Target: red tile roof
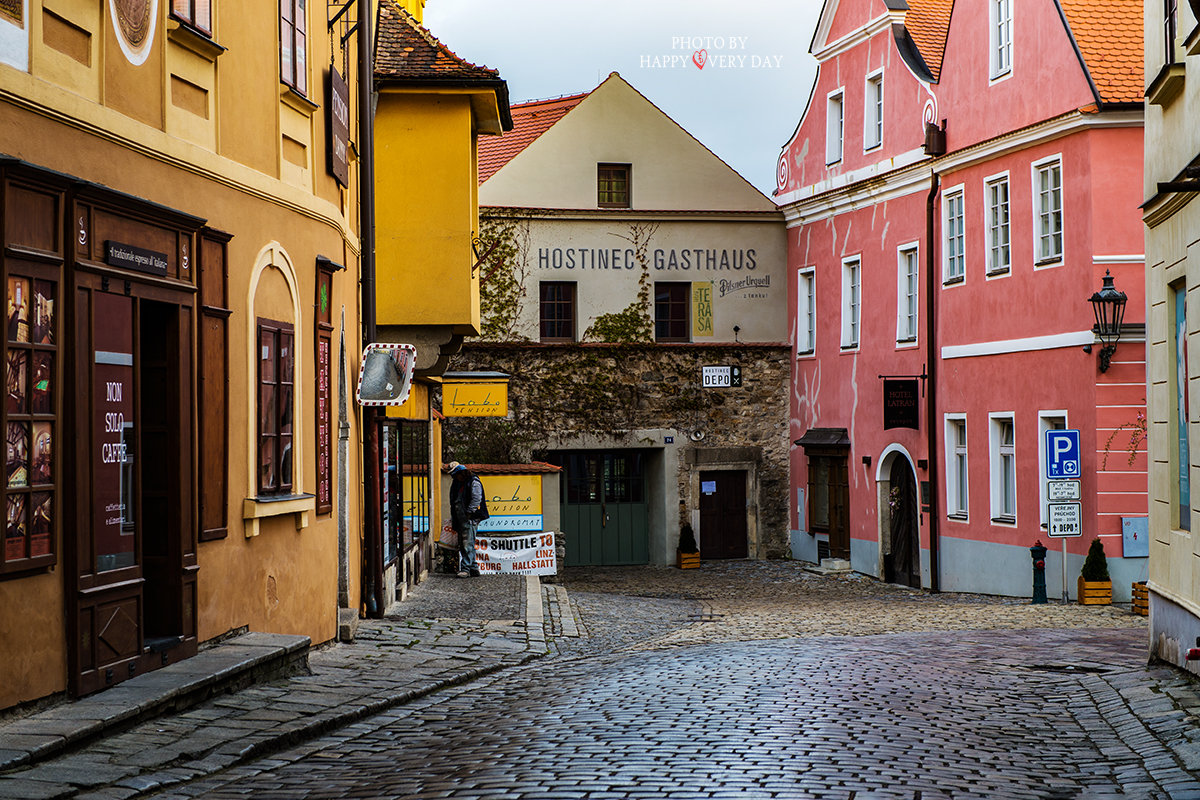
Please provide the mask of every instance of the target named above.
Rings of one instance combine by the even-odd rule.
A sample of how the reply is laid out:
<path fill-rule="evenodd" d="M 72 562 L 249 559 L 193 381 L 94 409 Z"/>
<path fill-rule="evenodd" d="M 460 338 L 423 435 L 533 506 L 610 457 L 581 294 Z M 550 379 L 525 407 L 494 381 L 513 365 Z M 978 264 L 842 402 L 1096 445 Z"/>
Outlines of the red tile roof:
<path fill-rule="evenodd" d="M 583 100 L 589 93 L 583 93 L 554 99 L 533 101 L 511 106 L 513 129 L 502 136 L 481 138 L 478 145 L 479 155 L 479 183 L 483 183 L 533 142 Z"/>
<path fill-rule="evenodd" d="M 438 40 L 406 11 L 392 0 L 384 0 L 380 4 L 376 45 L 374 74 L 377 80 L 397 79 L 410 80 L 452 80 L 496 82 L 500 80 L 498 70 L 476 65 L 458 56 Z"/>
<path fill-rule="evenodd" d="M 1106 0 L 1100 4 L 1092 0 L 1060 0 L 1061 7 L 1093 81 L 1103 103 L 1142 103 L 1144 90 L 1143 79 L 1144 65 L 1143 0 Z"/>
<path fill-rule="evenodd" d="M 905 26 L 930 70 L 935 80 L 939 79 L 954 0 L 908 0 L 908 9 L 905 15 Z"/>

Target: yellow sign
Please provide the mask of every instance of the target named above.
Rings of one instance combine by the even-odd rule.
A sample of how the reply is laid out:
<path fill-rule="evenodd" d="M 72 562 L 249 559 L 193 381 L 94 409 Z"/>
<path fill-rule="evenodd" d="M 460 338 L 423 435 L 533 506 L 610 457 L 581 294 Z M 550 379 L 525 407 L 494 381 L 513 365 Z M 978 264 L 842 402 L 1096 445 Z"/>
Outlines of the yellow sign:
<path fill-rule="evenodd" d="M 442 413 L 449 417 L 504 417 L 508 415 L 507 394 L 507 383 L 475 383 L 446 383 L 443 387 L 443 404 Z"/>
<path fill-rule="evenodd" d="M 693 337 L 713 337 L 713 285 L 711 281 L 692 283 L 693 313 Z"/>
<path fill-rule="evenodd" d="M 489 514 L 493 517 L 511 515 L 542 515 L 542 475 L 488 475 L 480 480 L 484 485 Z"/>

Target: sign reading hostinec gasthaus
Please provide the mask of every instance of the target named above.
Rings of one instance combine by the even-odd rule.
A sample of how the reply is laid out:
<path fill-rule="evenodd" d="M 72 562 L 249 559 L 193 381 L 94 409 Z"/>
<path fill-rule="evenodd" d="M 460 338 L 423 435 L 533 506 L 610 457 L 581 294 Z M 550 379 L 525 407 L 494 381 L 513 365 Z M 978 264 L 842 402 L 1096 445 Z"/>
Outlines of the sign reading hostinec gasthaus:
<path fill-rule="evenodd" d="M 553 575 L 557 572 L 555 537 L 553 532 L 541 532 L 510 537 L 477 536 L 475 541 L 477 567 L 482 575 L 516 574 L 523 575 Z"/>

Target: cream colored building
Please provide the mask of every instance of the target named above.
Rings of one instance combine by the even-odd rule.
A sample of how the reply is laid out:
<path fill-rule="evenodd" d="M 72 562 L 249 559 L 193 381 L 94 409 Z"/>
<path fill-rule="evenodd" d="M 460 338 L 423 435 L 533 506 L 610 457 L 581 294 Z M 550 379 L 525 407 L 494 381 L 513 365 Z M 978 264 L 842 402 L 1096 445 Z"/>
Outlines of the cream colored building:
<path fill-rule="evenodd" d="M 1151 466 L 1150 543 L 1150 655 L 1198 673 L 1197 662 L 1186 662 L 1187 651 L 1200 645 L 1200 502 L 1195 479 L 1200 461 L 1200 362 L 1200 310 L 1195 289 L 1200 286 L 1200 205 L 1194 201 L 1200 189 L 1200 131 L 1195 122 L 1200 113 L 1200 2 L 1180 3 L 1169 18 L 1163 3 L 1150 0 L 1145 3 L 1146 83 L 1144 202 L 1148 320 L 1148 395 Z"/>
<path fill-rule="evenodd" d="M 567 565 L 674 563 L 680 527 L 693 526 L 704 558 L 762 558 L 783 555 L 787 549 L 787 383 L 791 375 L 784 219 L 773 203 L 615 72 L 590 93 L 512 106 L 514 129 L 502 137 L 480 141 L 480 204 L 484 251 L 496 244 L 498 255 L 484 257 L 482 338 L 467 341 L 451 368 L 509 373 L 510 420 L 532 440 L 534 457 L 563 467 L 563 491 L 560 499 Z M 445 441 L 452 445 L 455 435 L 449 422 Z"/>

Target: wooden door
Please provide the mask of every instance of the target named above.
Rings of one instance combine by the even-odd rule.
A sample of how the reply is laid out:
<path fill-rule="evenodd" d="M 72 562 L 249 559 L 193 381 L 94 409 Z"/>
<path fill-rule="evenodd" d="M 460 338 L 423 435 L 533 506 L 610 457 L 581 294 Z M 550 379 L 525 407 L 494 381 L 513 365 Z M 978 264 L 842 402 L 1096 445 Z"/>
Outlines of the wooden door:
<path fill-rule="evenodd" d="M 890 529 L 892 581 L 916 588 L 921 586 L 918 504 L 916 483 L 910 462 L 905 458 L 897 456 L 894 460 L 889 473 L 889 501 L 891 522 Z"/>
<path fill-rule="evenodd" d="M 699 501 L 700 521 L 699 543 L 702 559 L 723 559 L 744 558 L 748 557 L 746 491 L 746 471 L 707 471 L 700 473 L 700 497 Z"/>
<path fill-rule="evenodd" d="M 805 449 L 808 456 L 809 512 L 809 529 L 815 533 L 827 533 L 829 558 L 850 559 L 850 546 L 848 508 L 848 448 L 838 447 L 809 447 Z"/>
<path fill-rule="evenodd" d="M 562 522 L 567 541 L 566 564 L 570 566 L 648 564 L 649 560 L 649 518 L 644 469 L 644 455 L 638 451 L 591 451 L 567 453 L 556 456 L 564 468 Z"/>
<path fill-rule="evenodd" d="M 74 435 L 69 482 L 80 501 L 67 525 L 72 554 L 68 609 L 70 688 L 75 695 L 85 695 L 196 652 L 196 572 L 192 440 L 194 404 L 191 307 L 178 301 L 189 296 L 156 286 L 104 281 L 94 274 L 78 273 L 73 306 L 74 336 L 71 411 Z"/>

